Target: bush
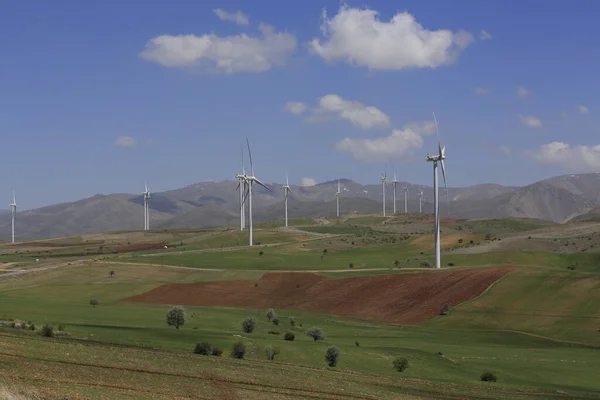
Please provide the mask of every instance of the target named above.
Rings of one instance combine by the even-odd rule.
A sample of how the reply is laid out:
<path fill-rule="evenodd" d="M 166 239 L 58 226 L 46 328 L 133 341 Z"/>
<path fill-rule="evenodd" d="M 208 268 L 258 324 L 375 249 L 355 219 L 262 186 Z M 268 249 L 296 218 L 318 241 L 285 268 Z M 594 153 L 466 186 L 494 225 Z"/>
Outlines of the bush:
<path fill-rule="evenodd" d="M 215 356 L 221 356 L 223 352 L 223 350 L 217 346 L 214 346 L 212 350 L 212 355 Z"/>
<path fill-rule="evenodd" d="M 461 238 L 459 240 L 458 238 L 458 243 L 461 244 L 465 241 Z"/>
<path fill-rule="evenodd" d="M 271 322 L 275 325 L 278 326 L 280 321 L 279 320 L 276 316 L 275 318 L 273 318 Z"/>
<path fill-rule="evenodd" d="M 449 306 L 448 304 L 444 304 L 440 312 L 440 315 L 447 315 L 449 312 Z"/>
<path fill-rule="evenodd" d="M 242 328 L 243 332 L 248 333 L 248 334 L 253 332 L 256 326 L 256 319 L 253 317 L 249 316 L 244 319 L 242 323 Z"/>
<path fill-rule="evenodd" d="M 244 342 L 240 341 L 239 341 L 235 343 L 234 343 L 232 348 L 231 357 L 237 359 L 242 359 L 245 357 L 246 351 L 246 346 Z"/>
<path fill-rule="evenodd" d="M 284 340 L 289 341 L 294 341 L 295 339 L 295 333 L 291 332 L 286 332 L 284 336 Z"/>
<path fill-rule="evenodd" d="M 334 367 L 337 365 L 340 354 L 340 349 L 336 346 L 331 346 L 326 350 L 325 355 L 325 359 L 327 362 L 329 367 Z"/>
<path fill-rule="evenodd" d="M 397 267 L 399 264 L 399 260 L 395 260 L 394 263 L 395 266 Z"/>
<path fill-rule="evenodd" d="M 89 303 L 91 305 L 95 308 L 95 307 L 99 305 L 99 301 L 95 299 L 91 299 Z"/>
<path fill-rule="evenodd" d="M 497 378 L 493 373 L 489 372 L 485 372 L 481 375 L 480 379 L 481 381 L 488 382 L 496 382 L 497 380 Z"/>
<path fill-rule="evenodd" d="M 397 371 L 402 372 L 406 370 L 408 368 L 409 364 L 407 360 L 408 359 L 398 357 L 393 360 L 393 366 Z"/>
<path fill-rule="evenodd" d="M 356 347 L 360 347 L 360 343 L 357 341 L 355 341 L 355 345 Z"/>
<path fill-rule="evenodd" d="M 294 327 L 296 322 L 295 319 L 295 317 L 291 316 L 290 318 L 289 316 L 289 321 L 291 326 Z"/>
<path fill-rule="evenodd" d="M 36 328 L 35 324 L 31 323 L 30 322 L 29 328 L 31 331 L 35 331 L 36 329 Z"/>
<path fill-rule="evenodd" d="M 319 340 L 326 340 L 326 335 L 321 328 L 309 328 L 305 333 L 306 335 L 312 337 L 315 342 Z"/>
<path fill-rule="evenodd" d="M 64 325 L 60 324 L 59 323 L 57 330 L 61 332 L 64 331 L 65 331 L 65 329 Z"/>
<path fill-rule="evenodd" d="M 264 255 L 264 251 L 261 250 L 259 253 L 259 256 L 263 256 Z"/>
<path fill-rule="evenodd" d="M 52 326 L 50 325 L 44 324 L 41 331 L 42 336 L 47 337 L 53 337 L 54 335 L 54 330 Z"/>
<path fill-rule="evenodd" d="M 428 262 L 422 262 L 421 264 L 421 268 L 431 268 L 431 264 Z"/>
<path fill-rule="evenodd" d="M 278 353 L 279 355 L 279 349 L 276 348 L 272 346 L 267 346 L 265 349 L 265 354 L 268 360 L 273 360 Z"/>
<path fill-rule="evenodd" d="M 265 315 L 268 319 L 270 323 L 272 319 L 276 317 L 276 314 L 274 310 L 273 309 L 269 309 L 266 313 Z"/>
<path fill-rule="evenodd" d="M 208 356 L 213 354 L 213 347 L 207 342 L 203 342 L 201 343 L 197 343 L 194 350 L 194 353 L 197 354 Z"/>
<path fill-rule="evenodd" d="M 349 266 L 349 268 L 352 268 L 350 269 L 354 268 L 354 264 L 352 263 L 350 263 Z"/>
<path fill-rule="evenodd" d="M 183 308 L 181 307 L 172 307 L 167 313 L 166 320 L 167 318 L 167 324 L 170 326 L 175 326 L 176 328 L 177 329 L 185 323 L 185 312 Z"/>

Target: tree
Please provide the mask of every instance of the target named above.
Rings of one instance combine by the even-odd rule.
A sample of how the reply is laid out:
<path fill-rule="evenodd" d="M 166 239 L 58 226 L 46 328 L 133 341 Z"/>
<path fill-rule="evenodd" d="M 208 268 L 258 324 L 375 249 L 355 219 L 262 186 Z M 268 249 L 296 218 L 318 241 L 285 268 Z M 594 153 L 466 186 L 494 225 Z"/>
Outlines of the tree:
<path fill-rule="evenodd" d="M 113 270 L 114 271 L 110 271 L 109 276 L 112 277 L 115 275 L 115 271 Z"/>
<path fill-rule="evenodd" d="M 447 315 L 449 312 L 449 306 L 448 304 L 444 304 L 440 312 L 440 315 Z"/>
<path fill-rule="evenodd" d="M 292 327 L 294 327 L 296 322 L 295 319 L 295 317 L 291 316 L 289 317 L 289 321 Z"/>
<path fill-rule="evenodd" d="M 278 353 L 279 355 L 279 349 L 272 346 L 267 346 L 265 349 L 265 354 L 268 360 L 273 360 Z"/>
<path fill-rule="evenodd" d="M 261 250 L 259 253 L 259 256 L 263 256 L 264 255 L 264 251 Z"/>
<path fill-rule="evenodd" d="M 176 329 L 179 329 L 180 326 L 184 325 L 185 321 L 185 312 L 183 308 L 178 306 L 170 309 L 167 313 L 167 324 L 170 326 L 175 326 Z"/>
<path fill-rule="evenodd" d="M 276 317 L 275 311 L 271 308 L 265 314 L 269 321 L 270 323 L 272 319 Z"/>
<path fill-rule="evenodd" d="M 340 354 L 340 349 L 336 346 L 331 346 L 326 350 L 325 355 L 325 359 L 327 362 L 329 367 L 334 367 L 337 365 Z"/>
<path fill-rule="evenodd" d="M 495 382 L 497 381 L 497 377 L 493 373 L 489 372 L 484 372 L 480 377 L 481 381 L 488 382 Z"/>
<path fill-rule="evenodd" d="M 315 342 L 319 340 L 326 340 L 326 335 L 323 331 L 322 329 L 313 327 L 314 328 L 310 328 L 304 333 L 308 336 L 312 338 Z"/>
<path fill-rule="evenodd" d="M 400 261 L 396 260 L 395 259 L 394 264 L 397 268 L 399 264 L 399 262 Z"/>
<path fill-rule="evenodd" d="M 407 359 L 398 357 L 393 360 L 393 366 L 397 371 L 402 372 L 407 369 L 409 365 Z"/>
<path fill-rule="evenodd" d="M 213 354 L 213 347 L 207 342 L 203 342 L 201 343 L 197 343 L 193 353 L 197 354 L 204 355 L 208 356 Z"/>
<path fill-rule="evenodd" d="M 99 301 L 95 299 L 90 299 L 90 300 L 89 304 L 93 306 L 94 308 L 99 305 Z"/>
<path fill-rule="evenodd" d="M 234 342 L 231 354 L 231 358 L 242 359 L 245 357 L 246 351 L 246 346 L 244 342 L 240 341 L 239 341 L 235 343 Z"/>
<path fill-rule="evenodd" d="M 280 324 L 279 318 L 276 317 L 272 319 L 272 323 L 277 326 L 279 325 L 279 322 Z"/>
<path fill-rule="evenodd" d="M 254 317 L 250 316 L 244 319 L 242 323 L 242 328 L 243 332 L 248 333 L 252 333 L 256 326 L 256 320 Z"/>

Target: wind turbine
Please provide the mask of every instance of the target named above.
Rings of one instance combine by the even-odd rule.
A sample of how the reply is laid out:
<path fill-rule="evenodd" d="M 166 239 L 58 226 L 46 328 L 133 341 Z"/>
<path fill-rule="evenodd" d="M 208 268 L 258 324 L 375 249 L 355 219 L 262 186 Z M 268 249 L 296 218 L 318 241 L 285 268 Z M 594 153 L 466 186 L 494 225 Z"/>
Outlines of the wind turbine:
<path fill-rule="evenodd" d="M 285 227 L 288 227 L 288 193 L 292 191 L 289 185 L 288 176 L 286 171 L 286 184 L 281 186 L 284 190 L 285 200 Z"/>
<path fill-rule="evenodd" d="M 382 190 L 383 210 L 383 215 L 385 218 L 386 214 L 386 210 L 385 201 L 386 199 L 385 192 L 387 177 L 387 172 L 383 173 L 380 178 L 382 185 Z"/>
<path fill-rule="evenodd" d="M 398 183 L 395 172 L 394 173 L 394 177 L 392 181 L 393 187 L 393 211 L 395 215 L 396 213 L 396 187 Z"/>
<path fill-rule="evenodd" d="M 409 212 L 407 210 L 408 190 L 409 190 L 408 186 L 404 186 L 403 188 L 404 192 L 404 211 L 405 213 Z"/>
<path fill-rule="evenodd" d="M 249 201 L 249 239 L 249 246 L 253 246 L 253 226 L 252 203 L 252 188 L 254 183 L 256 183 L 270 191 L 272 190 L 264 184 L 254 175 L 254 171 L 250 148 L 248 138 L 246 138 L 250 162 L 251 172 L 250 176 L 245 175 L 244 180 L 246 184 L 246 192 L 244 198 L 244 204 L 247 197 Z"/>
<path fill-rule="evenodd" d="M 337 210 L 337 217 L 341 216 L 340 215 L 340 206 L 339 199 L 340 201 L 341 191 L 340 181 L 338 178 L 338 184 L 337 191 L 335 194 L 336 198 Z"/>
<path fill-rule="evenodd" d="M 141 194 L 143 194 L 144 204 L 144 220 L 145 220 L 144 224 L 144 229 L 145 231 L 149 230 L 150 215 L 149 214 L 149 202 L 151 195 L 147 183 L 145 185 L 145 191 Z"/>
<path fill-rule="evenodd" d="M 429 154 L 426 155 L 426 161 L 433 163 L 434 187 L 434 230 L 435 252 L 435 268 L 441 268 L 440 241 L 440 223 L 439 206 L 438 183 L 437 167 L 439 162 L 441 165 L 442 173 L 446 190 L 447 190 L 446 173 L 444 161 L 445 159 L 445 147 L 441 146 L 438 123 L 434 112 L 433 115 L 435 125 L 438 142 L 438 154 L 433 156 Z"/>
<path fill-rule="evenodd" d="M 421 189 L 418 195 L 419 197 L 419 213 L 422 213 L 422 203 L 424 194 L 423 189 Z"/>
<path fill-rule="evenodd" d="M 13 199 L 11 203 L 10 204 L 11 213 L 12 233 L 12 242 L 14 245 L 15 241 L 15 219 L 17 208 L 15 193 L 13 190 Z"/>
<path fill-rule="evenodd" d="M 243 231 L 245 228 L 245 224 L 246 220 L 245 215 L 245 201 L 244 196 L 246 189 L 246 178 L 247 176 L 245 170 L 243 152 L 243 145 L 241 151 L 241 159 L 242 173 L 235 175 L 239 182 L 237 188 L 239 192 L 240 196 L 239 200 L 240 204 L 240 231 Z"/>

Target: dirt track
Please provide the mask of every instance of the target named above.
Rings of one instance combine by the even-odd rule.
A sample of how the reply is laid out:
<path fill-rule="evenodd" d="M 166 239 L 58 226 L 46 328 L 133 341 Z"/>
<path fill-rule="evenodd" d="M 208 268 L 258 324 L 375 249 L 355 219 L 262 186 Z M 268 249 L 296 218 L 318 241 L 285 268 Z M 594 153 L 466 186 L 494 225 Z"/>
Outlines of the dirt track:
<path fill-rule="evenodd" d="M 357 317 L 383 322 L 407 325 L 420 323 L 436 316 L 445 303 L 452 307 L 479 295 L 498 279 L 515 268 L 507 266 L 499 267 L 437 272 L 385 275 L 329 279 L 316 274 L 303 272 L 270 272 L 257 281 L 208 282 L 187 284 L 169 284 L 158 287 L 150 291 L 121 301 L 129 302 L 250 308 L 269 308 L 290 309 Z"/>

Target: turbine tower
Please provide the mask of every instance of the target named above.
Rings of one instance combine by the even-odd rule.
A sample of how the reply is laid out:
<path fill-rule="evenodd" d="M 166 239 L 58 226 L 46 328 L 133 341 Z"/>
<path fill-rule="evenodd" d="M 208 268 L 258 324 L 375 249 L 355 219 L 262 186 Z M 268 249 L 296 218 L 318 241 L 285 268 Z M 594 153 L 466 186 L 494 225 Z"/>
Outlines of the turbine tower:
<path fill-rule="evenodd" d="M 239 181 L 237 188 L 239 192 L 240 212 L 240 231 L 244 231 L 245 227 L 246 220 L 245 215 L 245 202 L 244 195 L 246 191 L 246 178 L 247 176 L 245 171 L 243 149 L 242 145 L 241 152 L 241 160 L 242 174 L 236 174 L 235 176 Z"/>
<path fill-rule="evenodd" d="M 340 202 L 341 190 L 340 181 L 338 178 L 338 184 L 337 191 L 335 194 L 336 198 L 337 210 L 337 217 L 341 216 L 340 215 Z"/>
<path fill-rule="evenodd" d="M 422 188 L 419 193 L 419 213 L 422 213 L 422 204 L 424 193 Z"/>
<path fill-rule="evenodd" d="M 438 154 L 433 156 L 427 153 L 426 161 L 433 163 L 434 187 L 434 230 L 435 252 L 435 268 L 441 268 L 440 233 L 440 224 L 439 205 L 438 182 L 437 167 L 439 162 L 441 165 L 442 173 L 445 187 L 447 190 L 446 173 L 444 161 L 445 159 L 445 146 L 441 147 L 438 124 L 434 112 L 433 116 L 438 140 Z"/>
<path fill-rule="evenodd" d="M 382 185 L 382 191 L 383 211 L 383 215 L 385 218 L 386 214 L 386 210 L 385 201 L 386 199 L 385 192 L 387 177 L 387 172 L 383 174 L 382 173 L 380 178 Z"/>
<path fill-rule="evenodd" d="M 394 173 L 394 177 L 392 181 L 393 187 L 393 211 L 395 215 L 396 213 L 396 187 L 398 183 L 395 172 Z"/>
<path fill-rule="evenodd" d="M 10 202 L 11 215 L 12 235 L 12 239 L 11 243 L 15 244 L 15 219 L 17 208 L 15 193 L 13 190 L 13 199 L 11 203 Z"/>
<path fill-rule="evenodd" d="M 251 171 L 251 175 L 249 176 L 245 175 L 244 179 L 246 186 L 246 192 L 243 200 L 244 204 L 247 197 L 248 201 L 249 225 L 249 246 L 253 246 L 253 225 L 252 202 L 252 192 L 253 184 L 256 183 L 270 191 L 272 190 L 265 185 L 255 176 L 254 171 L 250 148 L 248 139 L 246 138 L 249 156 Z"/>
<path fill-rule="evenodd" d="M 145 191 L 141 194 L 143 194 L 144 204 L 144 230 L 147 231 L 149 230 L 150 221 L 149 208 L 149 202 L 151 195 L 147 183 L 145 185 Z"/>
<path fill-rule="evenodd" d="M 284 190 L 285 200 L 285 227 L 288 227 L 288 193 L 292 191 L 289 185 L 288 176 L 286 171 L 286 184 L 281 186 Z"/>
<path fill-rule="evenodd" d="M 407 210 L 408 190 L 409 190 L 408 186 L 404 186 L 403 188 L 404 192 L 404 211 L 405 213 L 409 212 Z"/>

